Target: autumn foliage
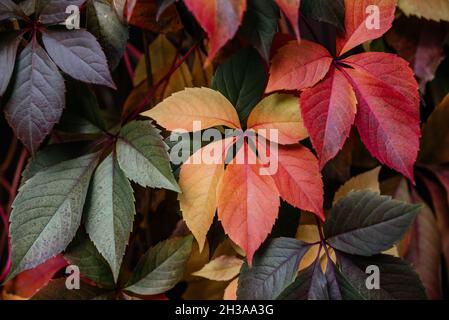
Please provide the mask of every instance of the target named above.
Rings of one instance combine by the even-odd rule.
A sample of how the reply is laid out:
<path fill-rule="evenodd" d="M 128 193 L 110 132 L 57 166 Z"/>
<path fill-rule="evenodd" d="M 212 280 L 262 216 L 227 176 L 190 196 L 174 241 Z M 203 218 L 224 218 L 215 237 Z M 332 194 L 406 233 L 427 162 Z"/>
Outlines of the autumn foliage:
<path fill-rule="evenodd" d="M 0 121 L 0 299 L 138 299 L 315 300 L 442 299 L 447 297 L 449 269 L 449 70 L 448 66 L 449 4 L 444 0 L 38 0 L 0 0 L 0 104 L 4 115 Z M 372 266 L 376 267 L 381 284 L 367 285 Z M 69 281 L 81 281 L 79 290 L 69 290 Z"/>

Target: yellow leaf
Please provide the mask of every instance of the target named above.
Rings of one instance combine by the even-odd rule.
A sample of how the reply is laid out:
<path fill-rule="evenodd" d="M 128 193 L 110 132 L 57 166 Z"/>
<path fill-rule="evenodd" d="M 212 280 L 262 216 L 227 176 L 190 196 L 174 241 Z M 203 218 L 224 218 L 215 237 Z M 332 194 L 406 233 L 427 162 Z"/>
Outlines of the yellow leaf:
<path fill-rule="evenodd" d="M 418 17 L 436 21 L 449 21 L 449 0 L 399 0 L 398 7 L 408 16 L 413 15 Z"/>
<path fill-rule="evenodd" d="M 377 168 L 354 177 L 347 181 L 336 193 L 334 197 L 333 206 L 340 200 L 345 197 L 348 193 L 354 190 L 359 190 L 368 189 L 372 191 L 380 194 L 379 178 L 379 174 L 382 167 L 377 167 Z"/>
<path fill-rule="evenodd" d="M 216 281 L 227 281 L 232 279 L 236 277 L 240 273 L 240 269 L 244 261 L 234 256 L 229 256 L 223 255 L 211 261 L 207 264 L 200 270 L 191 274 L 193 275 Z"/>
<path fill-rule="evenodd" d="M 316 225 L 310 224 L 305 225 L 301 224 L 298 227 L 296 235 L 296 239 L 303 241 L 307 243 L 315 243 L 320 241 L 319 233 Z M 310 248 L 306 253 L 300 262 L 299 270 L 303 270 L 312 264 L 316 259 L 318 255 L 319 245 L 319 244 L 310 247 Z M 323 249 L 320 253 L 321 257 L 324 253 Z"/>
<path fill-rule="evenodd" d="M 303 122 L 300 112 L 299 103 L 299 99 L 293 95 L 281 94 L 273 94 L 264 99 L 254 108 L 249 116 L 247 125 L 249 129 L 259 130 L 260 129 L 266 129 L 268 134 L 268 130 L 273 129 L 278 130 L 278 141 L 273 141 L 282 144 L 295 144 L 309 136 Z M 271 136 L 264 135 L 266 139 Z"/>
<path fill-rule="evenodd" d="M 213 127 L 222 125 L 232 128 L 240 128 L 240 123 L 236 111 L 230 102 L 219 92 L 208 88 L 188 88 L 180 92 L 175 93 L 152 109 L 141 114 L 157 121 L 158 124 L 170 131 L 187 131 L 189 132 L 202 130 Z M 195 127 L 194 122 L 200 122 L 201 127 Z"/>
<path fill-rule="evenodd" d="M 237 300 L 237 292 L 238 282 L 238 278 L 237 278 L 232 281 L 229 284 L 226 288 L 224 292 L 223 300 Z"/>
<path fill-rule="evenodd" d="M 234 139 L 230 138 L 211 143 L 196 152 L 186 162 L 181 168 L 180 173 L 179 184 L 182 191 L 178 197 L 184 221 L 193 234 L 199 245 L 200 251 L 202 251 L 206 238 L 207 233 L 213 221 L 217 206 L 217 186 L 224 173 L 224 153 L 227 147 Z M 221 152 L 220 159 L 220 163 L 214 163 L 208 164 L 204 161 L 200 161 L 198 164 L 194 164 L 194 159 L 201 157 L 202 160 L 206 156 L 212 155 L 215 151 Z"/>
<path fill-rule="evenodd" d="M 192 72 L 192 82 L 195 87 L 210 87 L 212 82 L 213 74 L 213 69 L 211 64 L 205 65 L 205 61 L 207 61 L 207 57 L 203 54 L 201 50 L 196 50 L 194 55 L 194 59 L 191 74 Z"/>

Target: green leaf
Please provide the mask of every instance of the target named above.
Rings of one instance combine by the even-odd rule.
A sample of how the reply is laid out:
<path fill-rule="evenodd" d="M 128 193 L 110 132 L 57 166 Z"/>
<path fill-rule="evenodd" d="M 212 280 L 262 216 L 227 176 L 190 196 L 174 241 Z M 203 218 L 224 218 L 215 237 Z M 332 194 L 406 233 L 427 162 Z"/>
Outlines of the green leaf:
<path fill-rule="evenodd" d="M 115 288 L 115 283 L 111 269 L 108 263 L 101 255 L 93 243 L 88 237 L 86 233 L 83 231 L 79 232 L 67 249 L 64 256 L 70 263 L 70 264 L 78 266 L 82 275 L 93 281 L 99 286 L 103 288 Z"/>
<path fill-rule="evenodd" d="M 167 152 L 168 148 L 160 135 L 160 131 L 153 126 L 150 121 L 133 121 L 128 124 L 121 130 L 117 144 L 117 157 L 121 168 L 129 179 L 145 187 L 163 188 L 179 192 L 180 190 L 171 170 L 169 157 Z"/>
<path fill-rule="evenodd" d="M 67 99 L 67 105 L 60 122 L 57 126 L 58 130 L 69 133 L 95 135 L 104 133 L 107 129 L 106 124 L 102 116 L 99 104 L 95 95 L 89 87 L 83 83 L 72 80 L 67 80 L 67 95 L 70 99 Z"/>
<path fill-rule="evenodd" d="M 97 299 L 106 294 L 108 292 L 98 288 L 90 285 L 84 282 L 80 282 L 80 289 L 68 290 L 65 283 L 66 279 L 62 278 L 50 281 L 48 285 L 41 289 L 38 293 L 33 296 L 31 300 L 90 300 Z"/>
<path fill-rule="evenodd" d="M 8 278 L 10 279 L 21 271 L 31 269 L 63 251 L 74 237 L 81 221 L 82 212 L 91 176 L 98 161 L 98 154 L 90 154 L 82 157 L 57 164 L 42 172 L 38 173 L 21 187 L 13 205 L 13 209 L 10 219 L 10 228 L 12 251 L 12 267 Z"/>
<path fill-rule="evenodd" d="M 259 55 L 252 49 L 243 49 L 230 57 L 222 64 L 218 68 L 214 76 L 212 86 L 214 89 L 219 91 L 233 104 L 237 111 L 241 122 L 244 124 L 251 111 L 261 99 L 264 93 L 268 77 L 262 61 Z"/>
<path fill-rule="evenodd" d="M 417 300 L 427 299 L 424 288 L 418 276 L 408 263 L 398 258 L 387 255 L 378 255 L 371 257 L 352 256 L 337 251 L 337 258 L 342 272 L 345 277 L 350 283 L 352 287 L 359 295 L 366 299 L 373 300 Z M 377 266 L 380 272 L 379 277 L 380 289 L 373 290 L 368 289 L 366 284 L 369 274 L 365 273 L 368 266 Z"/>
<path fill-rule="evenodd" d="M 104 257 L 111 267 L 115 280 L 117 280 L 120 270 L 122 261 L 129 238 L 129 236 L 132 231 L 135 212 L 133 190 L 129 181 L 119 166 L 115 152 L 104 159 L 95 172 L 91 185 L 85 210 L 86 218 L 85 224 L 87 232 L 98 250 Z"/>
<path fill-rule="evenodd" d="M 312 19 L 322 22 L 328 23 L 338 28 L 340 32 L 344 32 L 345 28 L 345 9 L 344 0 L 301 0 L 301 13 L 305 16 Z"/>
<path fill-rule="evenodd" d="M 127 286 L 125 290 L 138 294 L 145 295 L 152 295 L 162 293 L 174 287 L 182 278 L 186 262 L 190 255 L 192 247 L 193 239 L 192 235 L 182 238 L 175 238 L 164 241 L 152 248 L 142 257 L 133 273 L 133 277 Z"/>
<path fill-rule="evenodd" d="M 127 26 L 123 24 L 111 4 L 105 0 L 90 0 L 87 5 L 87 17 L 88 29 L 99 41 L 108 59 L 109 67 L 113 70 L 117 67 L 125 51 L 127 45 L 129 34 Z"/>
<path fill-rule="evenodd" d="M 390 248 L 403 237 L 413 222 L 420 207 L 419 205 L 414 205 L 394 200 L 387 196 L 381 196 L 376 193 L 365 190 L 366 191 L 351 192 L 346 197 L 339 201 L 332 210 L 329 218 L 324 225 L 324 233 L 329 244 L 334 248 L 347 253 L 368 256 L 377 254 Z"/>
<path fill-rule="evenodd" d="M 246 262 L 242 267 L 238 283 L 237 298 L 244 300 L 271 300 L 276 298 L 294 281 L 300 261 L 310 246 L 304 242 L 289 238 L 278 238 L 271 241 L 267 247 L 257 252 L 253 260 L 253 264 L 250 268 Z"/>
<path fill-rule="evenodd" d="M 241 32 L 259 52 L 265 61 L 269 61 L 272 42 L 277 30 L 279 15 L 280 17 L 279 9 L 273 0 L 248 0 L 247 9 L 241 28 Z"/>

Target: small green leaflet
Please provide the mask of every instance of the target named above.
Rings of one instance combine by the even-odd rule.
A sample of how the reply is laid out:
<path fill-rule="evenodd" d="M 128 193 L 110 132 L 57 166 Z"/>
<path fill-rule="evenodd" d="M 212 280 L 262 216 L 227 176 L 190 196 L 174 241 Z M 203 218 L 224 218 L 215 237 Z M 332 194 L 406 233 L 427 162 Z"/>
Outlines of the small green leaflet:
<path fill-rule="evenodd" d="M 186 262 L 190 255 L 192 247 L 193 239 L 192 235 L 182 238 L 175 238 L 164 241 L 152 248 L 142 257 L 133 273 L 133 277 L 128 284 L 125 290 L 138 294 L 145 295 L 153 295 L 162 293 L 174 287 L 181 279 L 183 275 Z"/>
<path fill-rule="evenodd" d="M 179 192 L 180 190 L 171 170 L 169 157 L 167 152 L 168 148 L 160 135 L 160 131 L 153 126 L 150 121 L 133 121 L 121 129 L 117 143 L 117 157 L 121 168 L 129 179 L 145 187 L 163 188 Z"/>

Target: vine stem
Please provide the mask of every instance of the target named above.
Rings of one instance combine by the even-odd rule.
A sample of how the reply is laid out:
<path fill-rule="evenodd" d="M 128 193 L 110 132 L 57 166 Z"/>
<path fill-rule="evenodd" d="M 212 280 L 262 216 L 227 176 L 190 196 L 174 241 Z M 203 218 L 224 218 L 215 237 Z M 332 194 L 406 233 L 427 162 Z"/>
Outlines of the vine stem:
<path fill-rule="evenodd" d="M 9 226 L 8 219 L 6 211 L 0 205 L 0 217 L 2 221 L 4 228 L 5 232 L 4 233 L 5 239 L 0 249 L 0 253 L 4 254 L 2 253 L 6 250 L 4 250 L 4 243 L 7 243 L 7 258 L 5 266 L 3 270 L 0 275 L 0 284 L 5 279 L 10 270 L 11 266 L 11 260 L 9 234 L 9 230 L 8 232 Z"/>
<path fill-rule="evenodd" d="M 127 117 L 125 123 L 135 119 L 143 110 L 149 102 L 161 85 L 168 81 L 172 75 L 188 58 L 195 50 L 198 46 L 198 43 L 195 43 L 187 52 L 178 62 L 174 64 L 167 74 L 152 87 L 138 106 L 131 114 Z"/>
<path fill-rule="evenodd" d="M 8 212 L 8 216 L 12 209 L 12 204 L 17 194 L 22 172 L 25 165 L 25 163 L 28 157 L 28 153 L 26 149 L 24 148 L 23 148 L 21 153 L 19 159 L 11 186 L 11 191 L 9 199 L 7 208 Z"/>

